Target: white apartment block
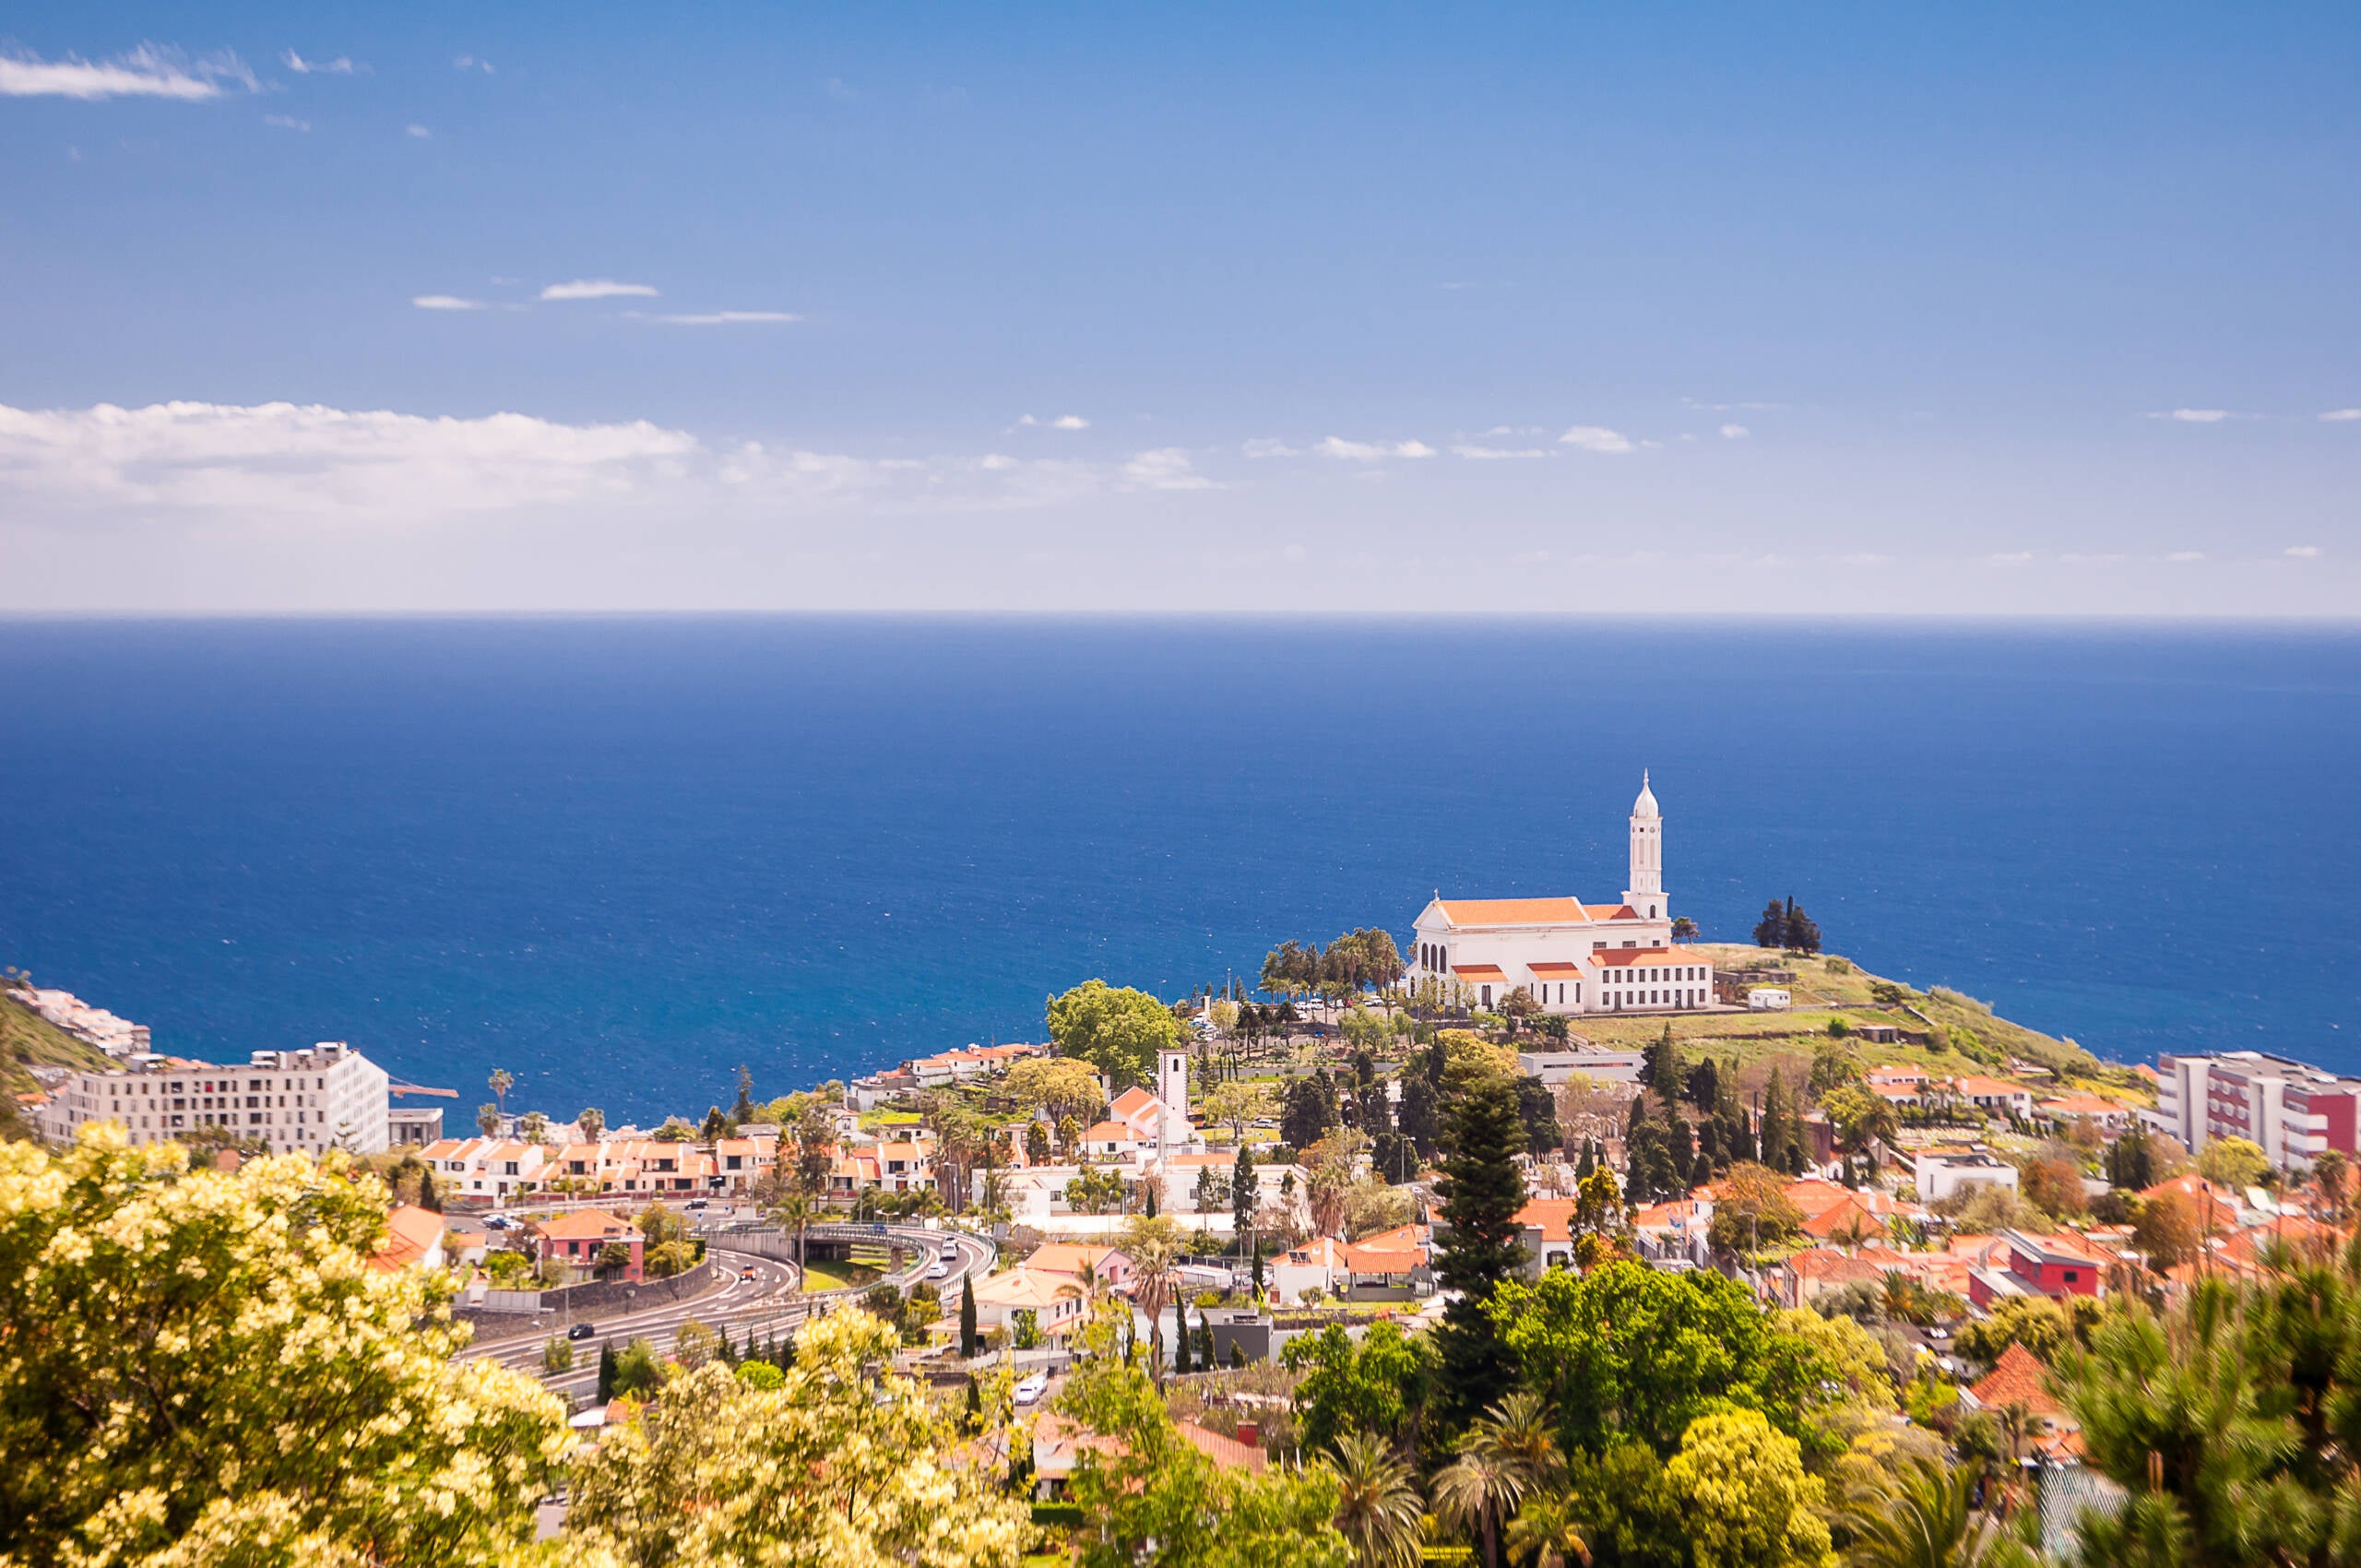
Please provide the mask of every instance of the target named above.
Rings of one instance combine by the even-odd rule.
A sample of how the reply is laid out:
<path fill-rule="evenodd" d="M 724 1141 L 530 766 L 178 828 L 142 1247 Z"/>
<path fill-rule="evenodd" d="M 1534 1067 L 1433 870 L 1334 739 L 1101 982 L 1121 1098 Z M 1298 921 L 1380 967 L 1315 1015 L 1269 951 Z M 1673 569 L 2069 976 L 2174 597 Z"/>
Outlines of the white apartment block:
<path fill-rule="evenodd" d="M 362 1154 L 387 1148 L 387 1074 L 344 1042 L 322 1042 L 303 1051 L 259 1051 L 241 1068 L 148 1055 L 131 1058 L 122 1069 L 73 1073 L 54 1087 L 39 1111 L 41 1132 L 52 1143 L 70 1143 L 82 1124 L 111 1121 L 122 1125 L 135 1146 L 174 1141 L 201 1127 L 219 1127 L 243 1138 L 260 1138 L 275 1152 L 323 1152 L 334 1146 Z"/>

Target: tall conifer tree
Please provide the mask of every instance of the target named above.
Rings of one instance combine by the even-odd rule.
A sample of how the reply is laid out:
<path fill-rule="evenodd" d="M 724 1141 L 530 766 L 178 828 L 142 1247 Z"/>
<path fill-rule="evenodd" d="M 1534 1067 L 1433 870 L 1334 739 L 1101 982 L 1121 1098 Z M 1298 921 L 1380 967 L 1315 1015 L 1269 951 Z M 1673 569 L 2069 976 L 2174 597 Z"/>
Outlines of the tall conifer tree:
<path fill-rule="evenodd" d="M 1473 1086 L 1453 1107 L 1442 1187 L 1442 1217 L 1449 1233 L 1439 1246 L 1434 1273 L 1443 1286 L 1458 1292 L 1435 1334 L 1447 1420 L 1463 1426 L 1506 1394 L 1516 1381 L 1510 1353 L 1499 1338 L 1488 1307 L 1498 1286 L 1515 1273 L 1525 1260 L 1517 1217 L 1527 1197 L 1516 1158 L 1526 1144 L 1514 1085 L 1501 1078 Z"/>

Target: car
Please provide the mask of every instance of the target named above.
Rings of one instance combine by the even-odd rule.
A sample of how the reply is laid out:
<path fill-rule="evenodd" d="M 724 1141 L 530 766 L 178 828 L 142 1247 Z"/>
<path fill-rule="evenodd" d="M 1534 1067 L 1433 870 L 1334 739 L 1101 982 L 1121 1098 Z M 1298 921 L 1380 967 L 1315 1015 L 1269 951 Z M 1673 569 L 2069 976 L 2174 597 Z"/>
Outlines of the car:
<path fill-rule="evenodd" d="M 1951 1336 L 1950 1331 L 1940 1326 L 1933 1326 L 1925 1330 L 1925 1336 L 1928 1340 L 1940 1341 L 1948 1340 Z"/>
<path fill-rule="evenodd" d="M 484 1223 L 487 1229 L 499 1230 L 507 1230 L 513 1227 L 514 1221 L 504 1216 L 493 1215 L 486 1218 Z"/>
<path fill-rule="evenodd" d="M 576 1323 L 568 1327 L 566 1337 L 571 1341 L 578 1341 L 591 1338 L 595 1332 L 594 1324 L 587 1323 Z"/>
<path fill-rule="evenodd" d="M 708 1207 L 708 1200 L 701 1197 L 689 1199 L 685 1206 L 686 1208 L 693 1211 L 703 1210 Z"/>
<path fill-rule="evenodd" d="M 951 1271 L 951 1265 L 948 1261 L 938 1259 L 928 1269 L 926 1277 L 930 1279 L 939 1279 L 947 1278 Z"/>
<path fill-rule="evenodd" d="M 757 1269 L 753 1265 L 745 1265 L 739 1271 L 739 1278 L 742 1281 L 750 1281 L 757 1278 Z"/>
<path fill-rule="evenodd" d="M 945 1241 L 942 1246 L 939 1255 L 945 1260 L 956 1260 L 960 1250 L 956 1241 Z"/>
<path fill-rule="evenodd" d="M 1014 1393 L 1014 1403 L 1020 1406 L 1028 1406 L 1038 1401 L 1046 1392 L 1049 1379 L 1045 1372 L 1038 1372 L 1029 1375 L 1016 1384 Z"/>

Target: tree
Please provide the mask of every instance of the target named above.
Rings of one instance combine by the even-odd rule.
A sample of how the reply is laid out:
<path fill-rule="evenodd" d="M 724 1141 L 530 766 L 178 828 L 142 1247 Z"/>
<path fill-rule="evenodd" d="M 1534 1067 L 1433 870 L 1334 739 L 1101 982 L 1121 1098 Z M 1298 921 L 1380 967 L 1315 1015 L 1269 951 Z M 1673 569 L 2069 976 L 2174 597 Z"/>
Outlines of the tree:
<path fill-rule="evenodd" d="M 1434 1388 L 1434 1353 L 1428 1336 L 1408 1335 L 1389 1319 L 1371 1324 L 1358 1346 L 1342 1326 L 1332 1324 L 1316 1334 L 1291 1339 L 1281 1354 L 1287 1368 L 1299 1375 L 1294 1399 L 1304 1448 L 1313 1451 L 1325 1449 L 1356 1433 L 1370 1436 L 1391 1445 L 1407 1445 Z"/>
<path fill-rule="evenodd" d="M 605 1129 L 605 1118 L 602 1111 L 593 1107 L 584 1109 L 575 1119 L 575 1123 L 585 1139 L 594 1143 L 599 1140 Z"/>
<path fill-rule="evenodd" d="M 1701 930 L 1691 917 L 1683 916 L 1673 920 L 1670 935 L 1677 942 L 1692 942 L 1698 939 Z"/>
<path fill-rule="evenodd" d="M 1821 945 L 1821 933 L 1820 928 L 1796 903 L 1791 896 L 1786 901 L 1785 915 L 1786 945 L 1790 949 L 1808 955 L 1820 953 Z"/>
<path fill-rule="evenodd" d="M 2053 1364 L 2078 1342 L 2077 1314 L 2069 1305 L 2040 1297 L 2003 1297 L 1992 1305 L 1988 1318 L 1962 1325 L 1955 1345 L 1962 1355 L 1987 1364 L 1996 1363 L 2011 1345 L 2022 1345 L 2044 1364 Z M 2096 1303 L 2091 1302 L 2092 1315 L 2094 1319 Z"/>
<path fill-rule="evenodd" d="M 1786 946 L 1786 909 L 1781 900 L 1774 898 L 1766 907 L 1762 917 L 1754 927 L 1752 934 L 1754 944 L 1760 948 L 1783 949 Z"/>
<path fill-rule="evenodd" d="M 2159 1272 L 2196 1259 L 2202 1242 L 2192 1206 L 2182 1194 L 2168 1190 L 2144 1201 L 2133 1223 L 2132 1246 L 2146 1257 L 2151 1267 Z"/>
<path fill-rule="evenodd" d="M 2342 1224 L 2349 1211 L 2352 1163 L 2343 1151 L 2331 1147 L 2314 1156 L 2312 1175 L 2325 1218 L 2332 1224 Z"/>
<path fill-rule="evenodd" d="M 1044 1123 L 1035 1120 L 1026 1124 L 1025 1141 L 1026 1163 L 1031 1166 L 1045 1165 L 1050 1161 L 1052 1155 L 1049 1133 Z"/>
<path fill-rule="evenodd" d="M 1458 1292 L 1435 1332 L 1445 1400 L 1451 1411 L 1465 1419 L 1495 1403 L 1513 1384 L 1513 1372 L 1505 1357 L 1489 1306 L 1495 1292 L 1520 1269 L 1525 1258 L 1517 1215 L 1525 1203 L 1525 1188 L 1515 1158 L 1525 1147 L 1525 1132 L 1512 1081 L 1488 1078 L 1474 1085 L 1452 1110 L 1449 1154 L 1442 1164 L 1442 1217 L 1449 1232 L 1439 1244 L 1433 1268 L 1442 1286 Z"/>
<path fill-rule="evenodd" d="M 728 1118 L 733 1130 L 757 1120 L 756 1109 L 751 1096 L 753 1082 L 751 1072 L 747 1066 L 741 1064 L 737 1072 L 736 1094 Z"/>
<path fill-rule="evenodd" d="M 773 1391 L 757 1390 L 718 1364 L 679 1378 L 636 1421 L 608 1431 L 596 1450 L 575 1463 L 567 1523 L 568 1542 L 627 1564 L 753 1562 L 962 1563 L 1014 1568 L 1028 1528 L 1023 1505 L 1005 1499 L 981 1469 L 953 1457 L 957 1431 L 937 1418 L 924 1390 L 889 1371 L 897 1336 L 866 1313 L 839 1313 L 803 1326 L 796 1363 Z"/>
<path fill-rule="evenodd" d="M 1324 1459 L 1335 1477 L 1339 1497 L 1335 1524 L 1351 1547 L 1355 1568 L 1414 1568 L 1420 1559 L 1423 1508 L 1408 1467 L 1394 1458 L 1389 1445 L 1376 1438 L 1348 1432 L 1335 1439 Z"/>
<path fill-rule="evenodd" d="M 481 1134 L 487 1137 L 497 1136 L 500 1128 L 502 1117 L 499 1107 L 490 1101 L 480 1105 L 475 1121 Z"/>
<path fill-rule="evenodd" d="M 2268 1158 L 2260 1147 L 2249 1140 L 2235 1136 L 2209 1139 L 2198 1157 L 2198 1170 L 2206 1179 L 2236 1193 L 2259 1183 L 2270 1167 Z"/>
<path fill-rule="evenodd" d="M 2051 1155 L 2029 1160 L 2020 1172 L 2020 1185 L 2023 1197 L 2054 1219 L 2066 1219 L 2083 1213 L 2088 1201 L 2082 1188 L 2081 1167 L 2061 1155 Z"/>
<path fill-rule="evenodd" d="M 1643 1085 L 1655 1090 L 1669 1111 L 1687 1081 L 1670 1024 L 1668 1020 L 1663 1027 L 1660 1037 L 1649 1045 L 1643 1055 L 1640 1075 Z"/>
<path fill-rule="evenodd" d="M 1522 1120 L 1525 1130 L 1527 1152 L 1536 1158 L 1562 1153 L 1566 1137 L 1558 1121 L 1555 1094 L 1536 1079 L 1521 1076 L 1515 1080 Z"/>
<path fill-rule="evenodd" d="M 365 1265 L 383 1240 L 386 1193 L 341 1154 L 255 1158 L 234 1172 L 190 1167 L 179 1145 L 129 1147 L 119 1126 L 93 1123 L 60 1155 L 20 1141 L 0 1145 L 0 1559 L 20 1563 L 372 1562 L 397 1565 L 489 1559 L 530 1540 L 533 1501 L 555 1485 L 568 1445 L 563 1407 L 527 1376 L 486 1361 L 449 1362 L 466 1335 L 445 1313 L 448 1287 L 420 1270 L 381 1271 Z"/>
<path fill-rule="evenodd" d="M 1666 1481 L 1684 1507 L 1690 1546 L 1698 1568 L 1817 1568 L 1830 1558 L 1830 1535 L 1821 1515 L 1825 1491 L 1819 1479 L 1806 1475 L 1798 1444 L 1752 1409 L 1703 1414 L 1684 1431 L 1679 1450 L 1666 1465 Z"/>
<path fill-rule="evenodd" d="M 1001 1081 L 1000 1089 L 1021 1107 L 1044 1112 L 1052 1122 L 1067 1117 L 1095 1119 L 1107 1101 L 1096 1068 L 1086 1061 L 1039 1056 L 1017 1062 Z"/>
<path fill-rule="evenodd" d="M 1120 1246 L 1133 1268 L 1133 1301 L 1148 1320 L 1151 1348 L 1150 1362 L 1160 1388 L 1165 1362 L 1162 1316 L 1165 1307 L 1172 1301 L 1173 1270 L 1186 1252 L 1185 1238 L 1177 1221 L 1169 1217 L 1136 1216 L 1126 1226 Z"/>
<path fill-rule="evenodd" d="M 1208 1122 L 1229 1127 L 1234 1141 L 1243 1145 L 1248 1128 L 1254 1121 L 1270 1114 L 1270 1095 L 1263 1084 L 1244 1081 L 1234 1081 L 1216 1086 L 1200 1097 L 1200 1105 Z"/>
<path fill-rule="evenodd" d="M 1407 1073 L 1403 1075 L 1400 1098 L 1396 1110 L 1396 1127 L 1400 1134 L 1411 1141 L 1423 1156 L 1431 1157 L 1437 1147 L 1442 1130 L 1442 1105 L 1435 1083 L 1424 1073 Z"/>
<path fill-rule="evenodd" d="M 514 1086 L 514 1078 L 506 1070 L 495 1068 L 488 1080 L 490 1089 L 494 1095 L 500 1113 L 504 1116 L 504 1096 Z"/>
<path fill-rule="evenodd" d="M 1111 988 L 1096 979 L 1050 1000 L 1047 1008 L 1047 1027 L 1062 1055 L 1090 1063 L 1119 1087 L 1152 1080 L 1160 1051 L 1180 1044 L 1180 1027 L 1168 1007 L 1152 995 L 1135 990 Z"/>
<path fill-rule="evenodd" d="M 1241 1142 L 1239 1146 L 1231 1175 L 1230 1189 L 1234 1240 L 1242 1240 L 1252 1227 L 1259 1197 L 1259 1180 L 1255 1175 L 1253 1156 L 1249 1146 Z"/>
<path fill-rule="evenodd" d="M 596 1400 L 601 1406 L 610 1403 L 616 1396 L 617 1357 L 611 1341 L 601 1344 L 596 1387 Z"/>
<path fill-rule="evenodd" d="M 2035 1560 L 1996 1516 L 1978 1512 L 1975 1504 L 1982 1477 L 1972 1466 L 1951 1467 L 1928 1455 L 1904 1454 L 1892 1456 L 1890 1468 L 1878 1469 L 1842 1501 L 1833 1515 L 1851 1538 L 1844 1557 L 1848 1568 L 2033 1568 Z"/>
<path fill-rule="evenodd" d="M 960 1352 L 964 1359 L 972 1360 L 979 1352 L 979 1343 L 978 1311 L 974 1291 L 972 1275 L 962 1275 L 962 1292 L 959 1319 Z"/>
<path fill-rule="evenodd" d="M 555 1375 L 570 1372 L 574 1361 L 574 1353 L 571 1342 L 563 1335 L 554 1335 L 545 1340 L 542 1355 L 542 1364 L 545 1372 Z"/>
<path fill-rule="evenodd" d="M 1061 1412 L 1110 1441 L 1084 1447 L 1068 1491 L 1086 1520 L 1074 1541 L 1086 1568 L 1347 1568 L 1352 1551 L 1335 1525 L 1341 1491 L 1334 1470 L 1325 1466 L 1263 1471 L 1220 1469 L 1180 1434 L 1155 1387 L 1138 1368 L 1116 1358 L 1085 1360 L 1058 1402 Z"/>

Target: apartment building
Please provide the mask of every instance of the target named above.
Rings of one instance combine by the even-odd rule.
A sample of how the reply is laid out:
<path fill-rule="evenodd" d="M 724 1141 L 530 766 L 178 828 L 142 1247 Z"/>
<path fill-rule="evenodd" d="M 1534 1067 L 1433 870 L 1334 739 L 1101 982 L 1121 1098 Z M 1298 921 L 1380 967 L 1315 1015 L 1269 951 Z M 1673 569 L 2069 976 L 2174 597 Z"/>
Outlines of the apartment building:
<path fill-rule="evenodd" d="M 121 1124 L 135 1146 L 172 1141 L 200 1128 L 219 1128 L 243 1138 L 259 1138 L 274 1151 L 324 1152 L 332 1147 L 365 1154 L 388 1147 L 387 1074 L 346 1042 L 321 1042 L 305 1051 L 256 1051 L 243 1068 L 151 1055 L 132 1056 L 119 1069 L 71 1073 L 53 1088 L 38 1114 L 42 1136 L 55 1144 L 71 1143 L 81 1125 L 110 1121 Z"/>
<path fill-rule="evenodd" d="M 2321 1151 L 2332 1147 L 2349 1155 L 2356 1153 L 2356 1124 L 2361 1123 L 2361 1081 L 2298 1062 L 2249 1050 L 2210 1055 L 2160 1055 L 2158 1106 L 2143 1118 L 2196 1152 L 2210 1139 L 2236 1136 L 2259 1145 L 2274 1166 L 2291 1170 L 2306 1169 Z"/>

